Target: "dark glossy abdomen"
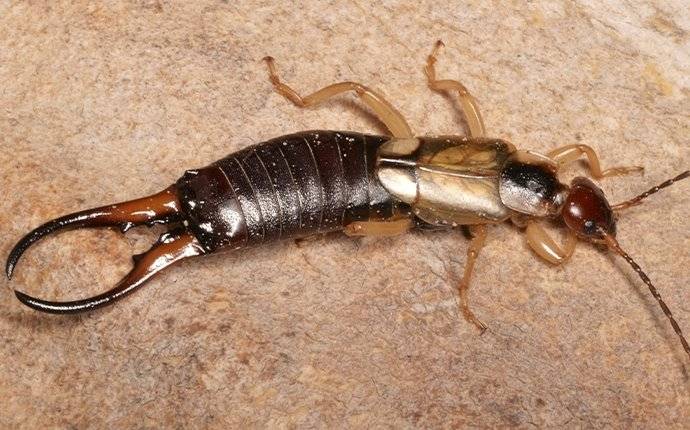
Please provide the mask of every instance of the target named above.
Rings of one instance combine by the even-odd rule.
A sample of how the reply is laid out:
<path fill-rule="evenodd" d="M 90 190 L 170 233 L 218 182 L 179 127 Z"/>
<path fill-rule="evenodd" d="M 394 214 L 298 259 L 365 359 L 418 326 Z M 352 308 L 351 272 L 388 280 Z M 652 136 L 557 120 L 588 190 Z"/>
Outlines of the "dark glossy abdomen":
<path fill-rule="evenodd" d="M 297 238 L 325 232 L 340 230 L 353 221 L 388 218 L 398 211 L 407 211 L 407 207 L 390 196 L 377 180 L 374 171 L 377 149 L 390 138 L 350 132 L 322 131 L 309 131 L 275 138 L 234 153 L 202 169 L 187 171 L 177 184 L 187 226 L 209 252 L 225 247 L 238 248 L 288 238 Z"/>

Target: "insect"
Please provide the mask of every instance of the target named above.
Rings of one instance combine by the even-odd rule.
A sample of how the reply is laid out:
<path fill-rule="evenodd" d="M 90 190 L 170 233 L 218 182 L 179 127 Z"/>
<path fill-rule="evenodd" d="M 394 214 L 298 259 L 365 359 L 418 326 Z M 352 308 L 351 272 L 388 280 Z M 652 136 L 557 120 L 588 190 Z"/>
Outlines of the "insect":
<path fill-rule="evenodd" d="M 517 148 L 502 139 L 488 138 L 476 100 L 459 81 L 436 79 L 435 62 L 443 43 L 439 40 L 426 61 L 425 72 L 431 90 L 456 92 L 467 123 L 468 136 L 415 137 L 403 116 L 379 92 L 354 82 L 335 83 L 303 98 L 280 80 L 272 57 L 265 57 L 271 81 L 276 91 L 300 107 L 314 106 L 342 93 L 353 92 L 374 112 L 392 134 L 388 137 L 341 131 L 309 131 L 276 138 L 236 152 L 208 166 L 187 171 L 175 184 L 152 196 L 69 214 L 42 224 L 20 240 L 10 252 L 5 269 L 10 279 L 21 255 L 36 241 L 58 230 L 88 227 L 119 227 L 123 233 L 135 225 L 171 224 L 149 251 L 133 257 L 134 267 L 113 289 L 90 298 L 64 302 L 47 301 L 14 291 L 19 301 L 37 310 L 53 313 L 72 313 L 90 310 L 109 304 L 132 292 L 161 270 L 185 258 L 257 245 L 281 239 L 300 238 L 324 232 L 342 231 L 351 236 L 397 235 L 413 229 L 450 229 L 463 226 L 471 233 L 464 274 L 459 286 L 461 311 L 466 319 L 483 331 L 486 327 L 471 311 L 468 294 L 473 267 L 485 241 L 489 225 L 509 221 L 525 230 L 527 242 L 536 255 L 557 266 L 569 260 L 579 240 L 602 245 L 619 254 L 631 265 L 656 298 L 689 356 L 690 348 L 672 314 L 647 275 L 617 243 L 615 213 L 635 205 L 655 192 L 689 176 L 688 170 L 623 203 L 611 206 L 602 192 L 589 178 L 577 177 L 568 186 L 558 180 L 559 169 L 584 156 L 595 179 L 641 171 L 638 166 L 602 169 L 596 152 L 583 144 L 568 145 L 544 154 Z M 541 223 L 555 220 L 567 229 L 567 238 L 562 245 L 551 238 Z"/>

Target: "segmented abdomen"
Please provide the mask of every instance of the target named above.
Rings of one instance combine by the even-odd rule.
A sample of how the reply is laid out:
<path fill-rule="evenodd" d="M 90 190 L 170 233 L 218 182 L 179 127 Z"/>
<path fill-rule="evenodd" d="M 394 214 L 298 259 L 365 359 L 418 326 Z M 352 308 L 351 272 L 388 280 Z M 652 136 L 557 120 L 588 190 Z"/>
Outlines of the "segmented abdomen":
<path fill-rule="evenodd" d="M 388 218 L 401 207 L 379 183 L 375 174 L 376 153 L 380 145 L 390 138 L 350 132 L 322 131 L 307 131 L 272 139 L 232 154 L 203 169 L 187 171 L 177 184 L 181 202 L 189 228 L 209 252 L 224 247 L 238 248 L 285 238 L 296 238 L 324 232 L 340 230 L 352 221 Z"/>

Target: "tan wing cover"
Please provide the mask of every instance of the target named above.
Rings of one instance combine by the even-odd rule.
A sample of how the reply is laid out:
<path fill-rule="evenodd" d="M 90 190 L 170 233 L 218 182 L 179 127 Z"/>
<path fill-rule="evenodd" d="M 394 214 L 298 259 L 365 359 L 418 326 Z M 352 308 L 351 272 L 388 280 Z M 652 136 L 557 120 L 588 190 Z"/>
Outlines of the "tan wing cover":
<path fill-rule="evenodd" d="M 511 144 L 498 139 L 449 137 L 442 136 L 407 139 L 394 139 L 380 147 L 377 174 L 382 184 L 391 194 L 412 206 L 416 216 L 433 225 L 466 225 L 491 223 L 505 221 L 510 215 L 510 210 L 503 205 L 499 196 L 498 181 L 501 168 L 506 159 L 515 149 Z"/>

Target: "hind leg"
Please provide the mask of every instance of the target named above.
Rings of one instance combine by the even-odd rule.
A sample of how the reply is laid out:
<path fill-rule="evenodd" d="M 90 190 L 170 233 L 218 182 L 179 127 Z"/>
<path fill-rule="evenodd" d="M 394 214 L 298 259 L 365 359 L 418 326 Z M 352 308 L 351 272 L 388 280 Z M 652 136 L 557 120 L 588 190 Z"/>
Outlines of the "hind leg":
<path fill-rule="evenodd" d="M 317 105 L 330 99 L 342 93 L 350 91 L 355 93 L 365 104 L 373 110 L 379 119 L 383 122 L 394 137 L 407 138 L 414 136 L 403 115 L 378 92 L 361 84 L 353 82 L 342 82 L 330 85 L 304 97 L 301 96 L 289 86 L 281 82 L 277 73 L 274 59 L 268 56 L 264 58 L 268 66 L 269 77 L 277 92 L 285 97 L 299 107 L 305 107 Z"/>
<path fill-rule="evenodd" d="M 377 221 L 356 221 L 349 224 L 344 228 L 344 233 L 349 236 L 377 236 L 382 237 L 399 235 L 407 232 L 413 227 L 413 221 L 408 218 L 402 218 L 404 219 Z"/>
<path fill-rule="evenodd" d="M 470 137 L 480 137 L 485 136 L 485 128 L 482 117 L 479 110 L 478 103 L 463 84 L 456 80 L 438 80 L 436 77 L 435 64 L 437 60 L 436 57 L 440 48 L 444 46 L 443 42 L 438 40 L 431 54 L 428 56 L 426 65 L 424 69 L 427 76 L 429 86 L 432 90 L 439 91 L 453 91 L 457 92 L 459 99 L 469 130 Z"/>

